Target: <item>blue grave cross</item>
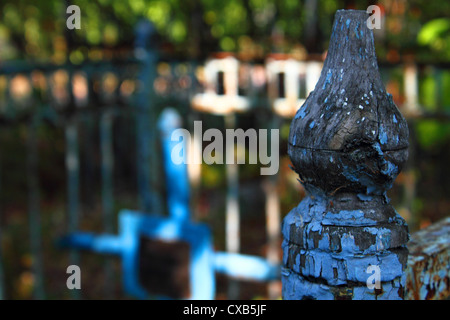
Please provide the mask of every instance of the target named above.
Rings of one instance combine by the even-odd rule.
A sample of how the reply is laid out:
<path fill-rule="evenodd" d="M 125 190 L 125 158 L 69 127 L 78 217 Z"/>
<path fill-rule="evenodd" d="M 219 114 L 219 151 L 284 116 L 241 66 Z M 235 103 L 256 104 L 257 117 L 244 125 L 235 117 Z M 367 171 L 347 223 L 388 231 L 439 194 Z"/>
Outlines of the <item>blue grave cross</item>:
<path fill-rule="evenodd" d="M 280 267 L 269 262 L 261 257 L 234 253 L 214 252 L 212 235 L 209 227 L 205 224 L 190 221 L 189 196 L 189 182 L 185 163 L 175 164 L 171 159 L 171 153 L 175 144 L 180 142 L 171 140 L 172 132 L 180 126 L 181 122 L 180 117 L 176 111 L 170 108 L 163 111 L 158 124 L 161 135 L 161 143 L 163 154 L 166 179 L 168 216 L 157 214 L 149 214 L 128 210 L 122 210 L 119 214 L 119 235 L 104 234 L 96 235 L 91 233 L 81 232 L 72 233 L 63 237 L 60 242 L 61 246 L 93 251 L 102 254 L 111 254 L 120 256 L 122 260 L 122 275 L 124 291 L 129 295 L 143 300 L 151 297 L 160 298 L 175 298 L 170 294 L 151 294 L 152 289 L 148 290 L 141 280 L 142 276 L 147 272 L 158 278 L 160 273 L 165 273 L 167 269 L 171 269 L 169 265 L 159 268 L 140 269 L 140 262 L 151 259 L 158 256 L 145 257 L 146 251 L 142 250 L 143 242 L 145 238 L 169 244 L 169 248 L 181 247 L 181 243 L 187 244 L 188 250 L 188 263 L 187 267 L 189 294 L 180 298 L 199 299 L 214 299 L 215 293 L 215 272 L 224 274 L 235 278 L 260 281 L 268 281 L 280 279 Z M 174 262 L 170 259 L 165 261 L 169 264 Z M 151 261 L 156 265 L 158 261 Z"/>

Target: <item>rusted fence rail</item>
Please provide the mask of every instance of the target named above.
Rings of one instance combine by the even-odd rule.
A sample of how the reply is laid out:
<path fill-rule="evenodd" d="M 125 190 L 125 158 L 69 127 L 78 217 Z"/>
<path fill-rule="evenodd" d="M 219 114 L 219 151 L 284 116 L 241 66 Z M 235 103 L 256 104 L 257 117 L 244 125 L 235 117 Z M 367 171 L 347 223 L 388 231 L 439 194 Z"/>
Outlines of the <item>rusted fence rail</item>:
<path fill-rule="evenodd" d="M 450 298 L 450 217 L 449 217 L 413 234 L 408 244 L 409 253 L 408 264 L 406 271 L 406 294 L 405 298 L 409 300 L 441 300 Z"/>

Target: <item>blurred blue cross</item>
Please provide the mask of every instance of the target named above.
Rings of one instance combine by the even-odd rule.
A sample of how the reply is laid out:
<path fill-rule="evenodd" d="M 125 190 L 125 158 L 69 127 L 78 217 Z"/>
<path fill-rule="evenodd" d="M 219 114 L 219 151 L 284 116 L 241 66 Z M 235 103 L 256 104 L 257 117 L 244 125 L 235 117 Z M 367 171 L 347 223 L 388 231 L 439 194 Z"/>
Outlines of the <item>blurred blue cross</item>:
<path fill-rule="evenodd" d="M 270 263 L 262 257 L 232 253 L 220 252 L 214 252 L 210 228 L 207 225 L 190 221 L 189 197 L 189 182 L 185 163 L 175 164 L 171 160 L 171 153 L 174 145 L 180 142 L 171 140 L 172 131 L 181 126 L 180 116 L 174 109 L 165 109 L 162 114 L 158 124 L 161 135 L 161 143 L 163 154 L 166 179 L 168 216 L 157 214 L 149 214 L 128 210 L 122 210 L 119 214 L 119 235 L 102 234 L 98 235 L 84 232 L 76 232 L 63 237 L 60 242 L 61 246 L 88 250 L 103 254 L 119 255 L 122 260 L 122 273 L 124 290 L 128 295 L 143 299 L 152 297 L 140 281 L 139 270 L 140 248 L 142 237 L 163 241 L 176 245 L 176 241 L 182 241 L 189 244 L 189 299 L 214 299 L 215 293 L 215 272 L 246 280 L 268 281 L 278 279 L 280 275 L 280 267 Z M 169 296 L 156 295 L 156 298 L 173 298 Z"/>

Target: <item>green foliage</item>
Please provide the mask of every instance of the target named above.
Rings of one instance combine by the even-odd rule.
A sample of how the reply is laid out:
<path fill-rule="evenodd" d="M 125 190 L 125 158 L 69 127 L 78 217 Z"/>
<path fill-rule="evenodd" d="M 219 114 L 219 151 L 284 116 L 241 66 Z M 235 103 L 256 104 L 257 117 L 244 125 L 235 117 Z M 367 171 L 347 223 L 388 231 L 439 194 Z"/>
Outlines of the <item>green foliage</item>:
<path fill-rule="evenodd" d="M 436 81 L 432 74 L 428 74 L 430 75 L 425 75 L 422 79 L 419 85 L 419 97 L 421 105 L 428 111 L 436 111 L 437 107 L 436 100 Z"/>
<path fill-rule="evenodd" d="M 450 139 L 450 124 L 446 123 L 441 123 L 435 120 L 423 120 L 418 122 L 416 126 L 418 141 L 421 146 L 426 149 L 438 148 L 444 143 Z"/>
<path fill-rule="evenodd" d="M 417 36 L 417 40 L 419 44 L 428 46 L 438 54 L 444 58 L 449 59 L 450 57 L 450 18 L 438 18 L 440 19 L 435 19 L 428 22 L 424 25 Z"/>
<path fill-rule="evenodd" d="M 430 111 L 432 112 L 440 110 L 450 110 L 450 71 L 446 71 L 445 69 L 437 69 L 427 68 L 421 78 L 419 85 L 419 101 L 426 111 Z"/>
<path fill-rule="evenodd" d="M 442 74 L 442 80 L 441 78 L 442 84 L 442 95 L 443 93 L 442 100 L 442 104 L 445 110 L 446 110 L 450 111 L 450 71 L 444 71 Z"/>
<path fill-rule="evenodd" d="M 81 29 L 73 31 L 75 43 L 82 46 L 112 46 L 132 40 L 135 24 L 142 17 L 147 18 L 154 23 L 163 41 L 171 43 L 174 51 L 187 55 L 201 53 L 205 55 L 218 50 L 233 51 L 252 50 L 261 57 L 273 51 L 288 52 L 300 44 L 304 44 L 309 50 L 308 35 L 314 34 L 314 50 L 318 53 L 326 49 L 335 11 L 349 5 L 350 1 L 338 0 L 228 0 L 224 1 L 210 0 L 74 0 L 70 2 L 81 8 Z M 69 58 L 67 50 L 61 43 L 66 35 L 66 2 L 57 0 L 40 1 L 22 0 L 15 2 L 0 3 L 0 59 L 22 58 L 35 59 L 44 59 Z M 384 46 L 378 52 L 379 59 L 383 59 L 392 50 L 399 52 L 415 52 L 417 56 L 428 59 L 450 60 L 450 2 L 445 1 L 433 2 L 422 0 L 412 0 L 395 5 L 388 1 L 378 1 L 386 14 L 384 28 L 378 39 Z M 371 1 L 352 2 L 353 9 L 365 10 Z M 79 61 L 86 58 L 87 53 L 82 50 L 70 58 Z M 315 15 L 310 11 L 315 8 Z"/>

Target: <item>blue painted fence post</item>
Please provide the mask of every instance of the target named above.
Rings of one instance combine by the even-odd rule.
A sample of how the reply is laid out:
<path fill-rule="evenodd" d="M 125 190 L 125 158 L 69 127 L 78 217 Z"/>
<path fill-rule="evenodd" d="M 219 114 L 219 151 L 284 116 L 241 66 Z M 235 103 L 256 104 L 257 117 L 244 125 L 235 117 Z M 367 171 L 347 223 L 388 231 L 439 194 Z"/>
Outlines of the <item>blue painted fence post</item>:
<path fill-rule="evenodd" d="M 165 171 L 165 175 L 167 194 L 167 204 L 169 216 L 173 219 L 178 221 L 181 223 L 190 221 L 190 187 L 186 164 L 182 162 L 176 164 L 172 158 L 172 153 L 176 145 L 180 143 L 180 142 L 172 140 L 172 133 L 181 127 L 182 121 L 180 116 L 175 109 L 170 108 L 166 108 L 162 113 L 158 124 L 161 137 L 161 145 Z M 177 180 L 177 184 L 173 182 Z"/>
<path fill-rule="evenodd" d="M 156 31 L 153 25 L 147 20 L 141 20 L 136 27 L 135 56 L 139 61 L 138 90 L 136 100 L 136 130 L 137 152 L 137 174 L 140 203 L 141 210 L 148 212 L 161 212 L 162 206 L 161 196 L 157 187 L 159 174 L 158 165 L 158 159 L 159 155 L 156 149 L 157 144 L 156 133 L 156 122 L 155 97 L 153 83 L 156 76 L 156 65 L 158 57 L 156 48 L 152 47 L 156 45 L 155 41 Z"/>
<path fill-rule="evenodd" d="M 405 163 L 408 155 L 408 132 L 407 123 L 393 102 L 391 95 L 386 92 L 378 70 L 372 30 L 368 28 L 366 22 L 369 16 L 365 11 L 340 10 L 336 13 L 329 48 L 320 78 L 315 88 L 298 111 L 291 124 L 288 148 L 288 153 L 301 182 L 307 192 L 305 199 L 285 217 L 283 224 L 283 245 L 282 294 L 284 299 L 317 299 L 336 300 L 403 299 L 405 284 L 405 271 L 408 253 L 406 246 L 409 237 L 407 224 L 389 203 L 386 193 Z"/>

